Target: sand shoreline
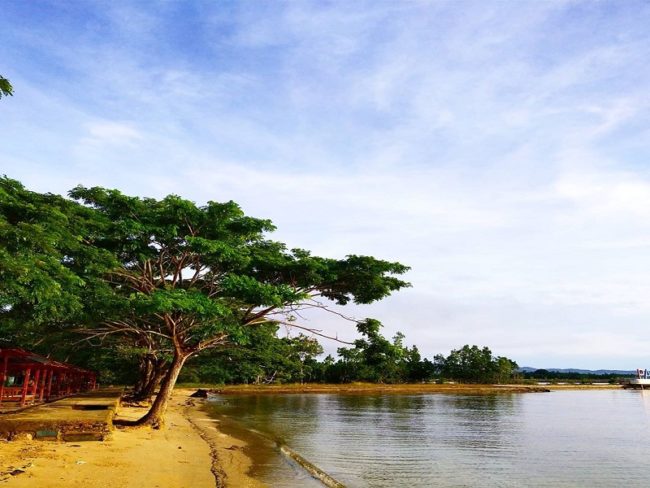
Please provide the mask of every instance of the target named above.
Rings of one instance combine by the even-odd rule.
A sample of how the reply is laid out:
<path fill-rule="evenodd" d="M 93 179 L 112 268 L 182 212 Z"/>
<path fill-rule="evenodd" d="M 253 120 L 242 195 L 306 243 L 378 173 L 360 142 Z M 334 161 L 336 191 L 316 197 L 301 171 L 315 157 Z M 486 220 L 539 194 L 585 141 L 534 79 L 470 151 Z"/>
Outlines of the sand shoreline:
<path fill-rule="evenodd" d="M 219 421 L 211 417 L 199 407 L 204 400 L 187 398 L 195 390 L 189 390 L 184 393 L 186 400 L 183 406 L 183 414 L 198 435 L 210 447 L 211 469 L 215 479 L 215 484 L 218 488 L 225 487 L 236 487 L 259 488 L 267 486 L 248 474 L 252 466 L 252 459 L 245 454 L 244 450 L 247 445 L 245 441 L 225 433 L 218 428 Z"/>
<path fill-rule="evenodd" d="M 115 429 L 108 440 L 101 442 L 65 442 L 19 440 L 0 442 L 0 484 L 15 488 L 32 488 L 36 486 L 47 488 L 85 488 L 92 487 L 121 488 L 180 488 L 247 487 L 254 488 L 266 486 L 247 475 L 252 462 L 243 451 L 246 443 L 216 430 L 217 423 L 199 408 L 199 404 L 188 396 L 194 390 L 176 390 L 169 406 L 166 428 L 159 430 L 144 428 Z M 136 419 L 144 413 L 143 408 L 119 407 L 118 419 Z"/>
<path fill-rule="evenodd" d="M 115 429 L 107 441 L 72 442 L 32 441 L 24 440 L 0 441 L 0 484 L 16 488 L 57 488 L 61 486 L 72 488 L 105 487 L 110 488 L 189 488 L 236 487 L 255 488 L 267 486 L 249 475 L 253 461 L 245 452 L 246 442 L 219 430 L 219 421 L 211 417 L 200 407 L 203 400 L 188 396 L 196 389 L 180 388 L 175 391 L 168 410 L 166 427 L 160 431 L 147 428 Z M 540 391 L 540 388 L 523 387 L 519 385 L 497 386 L 475 385 L 354 385 L 293 385 L 257 387 L 253 386 L 226 387 L 220 390 L 224 394 L 345 393 L 354 394 L 385 394 L 448 393 L 467 394 L 521 393 L 527 391 Z M 120 406 L 117 418 L 131 420 L 138 418 L 146 411 L 142 408 Z M 544 385 L 551 390 L 576 389 L 607 389 L 618 387 L 613 385 Z"/>

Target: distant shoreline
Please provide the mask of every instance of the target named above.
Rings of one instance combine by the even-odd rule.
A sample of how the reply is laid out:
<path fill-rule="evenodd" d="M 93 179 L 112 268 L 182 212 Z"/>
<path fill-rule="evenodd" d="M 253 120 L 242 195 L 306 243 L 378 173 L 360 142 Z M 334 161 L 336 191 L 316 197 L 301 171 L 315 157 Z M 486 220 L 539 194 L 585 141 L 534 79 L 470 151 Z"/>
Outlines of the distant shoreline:
<path fill-rule="evenodd" d="M 535 393 L 566 390 L 587 390 L 622 389 L 621 385 L 615 384 L 559 384 L 537 385 L 521 385 L 517 384 L 499 385 L 471 384 L 377 384 L 368 383 L 352 383 L 348 384 L 305 384 L 269 385 L 248 385 L 202 386 L 202 388 L 208 388 L 216 393 L 225 395 L 234 394 L 307 394 L 313 393 L 352 394 L 417 394 L 438 393 L 461 394 L 490 394 L 513 393 Z"/>
<path fill-rule="evenodd" d="M 621 384 L 617 384 L 584 384 L 586 385 L 578 384 L 551 384 L 547 385 L 542 385 L 552 391 L 571 390 L 593 390 L 614 389 L 612 390 L 623 389 Z"/>
<path fill-rule="evenodd" d="M 415 394 L 438 393 L 465 394 L 533 393 L 547 392 L 558 387 L 572 387 L 578 389 L 602 389 L 601 385 L 495 385 L 473 384 L 377 384 L 369 383 L 331 384 L 315 384 L 260 385 L 250 385 L 202 386 L 201 388 L 209 389 L 215 393 L 224 395 L 235 394 L 313 394 L 320 393 L 343 394 Z M 620 385 L 605 385 L 609 388 L 620 388 Z M 185 384 L 184 389 L 189 387 Z"/>

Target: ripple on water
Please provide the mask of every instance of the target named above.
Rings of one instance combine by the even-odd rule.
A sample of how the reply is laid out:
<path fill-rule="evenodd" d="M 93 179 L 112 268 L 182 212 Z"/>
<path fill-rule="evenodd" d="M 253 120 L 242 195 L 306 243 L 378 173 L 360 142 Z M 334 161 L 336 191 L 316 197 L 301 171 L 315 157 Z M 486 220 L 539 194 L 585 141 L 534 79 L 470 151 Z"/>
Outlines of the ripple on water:
<path fill-rule="evenodd" d="M 227 396 L 212 407 L 213 415 L 227 415 L 238 423 L 281 438 L 298 452 L 350 487 L 428 486 L 569 487 L 646 487 L 650 478 L 645 462 L 646 453 L 650 451 L 650 400 L 640 392 L 608 390 L 554 392 L 546 394 L 520 394 L 485 396 L 451 395 L 319 395 Z M 272 486 L 306 487 L 304 478 L 288 479 L 301 474 L 285 470 L 283 475 L 270 463 L 269 468 L 259 474 Z"/>

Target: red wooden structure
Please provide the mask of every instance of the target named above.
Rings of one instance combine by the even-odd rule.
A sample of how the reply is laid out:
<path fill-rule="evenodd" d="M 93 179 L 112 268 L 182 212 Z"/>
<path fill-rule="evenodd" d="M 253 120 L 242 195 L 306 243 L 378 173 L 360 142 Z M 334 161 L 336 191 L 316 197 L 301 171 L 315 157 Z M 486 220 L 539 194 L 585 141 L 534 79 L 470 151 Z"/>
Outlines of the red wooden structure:
<path fill-rule="evenodd" d="M 0 348 L 0 403 L 5 402 L 17 403 L 21 406 L 41 402 L 79 392 L 96 388 L 96 376 L 94 372 L 82 369 L 70 364 L 55 361 L 39 355 L 17 348 Z"/>

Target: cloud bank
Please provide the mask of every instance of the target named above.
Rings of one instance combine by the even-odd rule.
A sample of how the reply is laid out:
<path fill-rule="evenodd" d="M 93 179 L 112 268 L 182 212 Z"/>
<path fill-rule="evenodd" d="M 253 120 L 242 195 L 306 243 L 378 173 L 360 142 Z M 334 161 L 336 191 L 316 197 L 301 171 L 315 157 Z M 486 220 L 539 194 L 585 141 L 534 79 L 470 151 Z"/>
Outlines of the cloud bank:
<path fill-rule="evenodd" d="M 374 306 L 354 308 L 354 315 L 379 317 L 390 335 L 399 329 L 428 356 L 470 343 L 484 345 L 525 365 L 542 366 L 634 368 L 649 361 L 650 261 L 649 81 L 650 5 L 646 2 L 422 2 L 153 3 L 114 2 L 110 4 L 35 2 L 6 4 L 0 22 L 0 70 L 15 86 L 15 96 L 0 103 L 0 171 L 36 190 L 64 193 L 78 183 L 120 188 L 127 193 L 154 196 L 176 193 L 199 202 L 234 199 L 251 215 L 270 218 L 279 226 L 276 238 L 324 255 L 369 254 L 410 264 L 412 288 Z M 311 324 L 353 338 L 351 327 L 325 317 L 311 317 Z"/>

